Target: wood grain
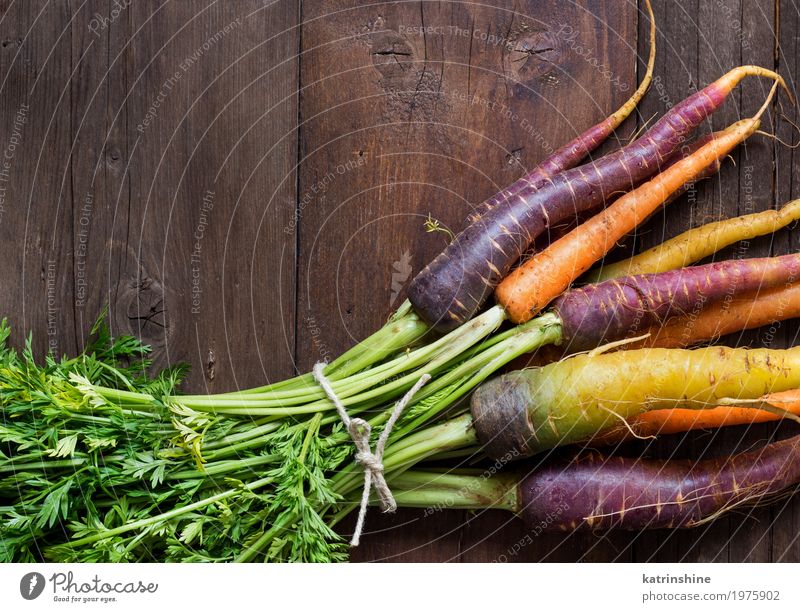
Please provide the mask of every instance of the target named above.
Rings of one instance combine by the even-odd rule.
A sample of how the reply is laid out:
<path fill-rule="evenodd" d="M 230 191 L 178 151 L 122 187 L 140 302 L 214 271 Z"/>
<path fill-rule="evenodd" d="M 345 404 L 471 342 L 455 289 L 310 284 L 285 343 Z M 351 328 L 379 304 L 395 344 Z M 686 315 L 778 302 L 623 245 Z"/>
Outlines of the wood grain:
<path fill-rule="evenodd" d="M 776 21 L 779 38 L 774 46 L 776 64 L 797 99 L 800 64 L 800 42 L 796 34 L 800 25 L 800 13 L 792 3 L 782 1 L 776 4 Z M 772 509 L 771 518 L 772 523 L 771 560 L 782 562 L 800 562 L 800 537 L 797 532 L 800 527 L 800 505 L 796 497 L 776 504 Z M 776 206 L 800 196 L 800 156 L 796 150 L 775 144 L 774 194 Z M 800 114 L 797 107 L 784 103 L 778 107 L 788 120 L 778 123 L 776 133 L 784 142 L 797 142 L 796 125 L 800 125 Z M 773 249 L 775 253 L 796 252 L 800 243 L 795 232 L 783 231 L 778 234 L 773 244 Z M 799 328 L 796 321 L 791 321 L 779 328 L 788 346 L 797 346 Z"/>
<path fill-rule="evenodd" d="M 29 330 L 35 330 L 34 347 L 39 355 L 47 350 L 75 351 L 75 339 L 72 307 L 73 297 L 71 281 L 72 248 L 70 228 L 72 216 L 72 189 L 70 169 L 73 71 L 81 58 L 73 61 L 69 33 L 70 11 L 64 3 L 50 8 L 44 2 L 14 3 L 3 12 L 3 32 L 0 36 L 0 75 L 4 100 L 0 108 L 0 143 L 4 171 L 0 250 L 3 264 L 3 313 L 14 327 L 14 340 L 19 344 Z"/>
<path fill-rule="evenodd" d="M 153 345 L 158 365 L 187 360 L 193 367 L 187 391 L 226 391 L 276 380 L 339 353 L 380 326 L 403 298 L 408 281 L 444 246 L 445 236 L 422 231 L 428 215 L 457 232 L 472 207 L 519 176 L 554 149 L 617 107 L 637 84 L 647 52 L 647 23 L 635 1 L 565 3 L 548 0 L 483 3 L 418 1 L 363 3 L 356 0 L 135 2 L 118 11 L 106 0 L 49 3 L 0 1 L 0 156 L 14 143 L 10 166 L 0 178 L 1 309 L 13 325 L 17 344 L 32 329 L 36 351 L 72 352 L 82 346 L 92 320 L 107 302 L 114 333 L 134 333 Z M 392 517 L 371 511 L 362 545 L 352 556 L 359 561 L 798 561 L 800 504 L 795 498 L 689 532 L 534 537 L 516 518 L 496 512 L 401 511 Z M 659 27 L 656 81 L 637 113 L 602 150 L 616 147 L 665 109 L 741 62 L 777 68 L 795 90 L 800 58 L 798 7 L 787 1 L 653 0 Z M 642 249 L 713 219 L 774 207 L 800 195 L 800 153 L 766 137 L 755 137 L 713 178 L 654 217 L 625 246 Z M 724 452 L 791 431 L 791 427 L 760 426 L 626 445 L 625 451 L 665 457 Z M 767 83 L 749 79 L 705 128 L 715 130 L 756 109 L 766 93 Z M 796 251 L 798 245 L 791 229 L 721 254 L 742 257 Z M 731 339 L 731 343 L 796 345 L 798 324 L 791 322 Z M 763 128 L 788 142 L 798 138 L 787 120 Z M 799 125 L 800 115 L 784 101 L 774 108 Z"/>

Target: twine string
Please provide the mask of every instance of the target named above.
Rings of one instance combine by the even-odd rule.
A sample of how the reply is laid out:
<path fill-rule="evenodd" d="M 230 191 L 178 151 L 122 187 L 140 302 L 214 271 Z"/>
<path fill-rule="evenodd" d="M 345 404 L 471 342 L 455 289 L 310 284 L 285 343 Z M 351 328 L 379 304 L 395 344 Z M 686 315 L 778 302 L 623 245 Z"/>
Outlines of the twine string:
<path fill-rule="evenodd" d="M 375 489 L 381 509 L 385 512 L 394 512 L 398 507 L 384 476 L 384 467 L 382 461 L 386 444 L 394 426 L 404 410 L 422 386 L 432 378 L 429 374 L 423 374 L 413 387 L 396 403 L 376 443 L 374 452 L 370 449 L 371 425 L 365 420 L 359 417 L 351 418 L 333 389 L 330 381 L 324 374 L 325 361 L 315 364 L 312 371 L 314 378 L 334 405 L 342 421 L 356 448 L 355 460 L 364 467 L 364 483 L 357 522 L 350 544 L 355 547 L 359 545 L 361 534 L 363 530 L 371 489 Z"/>

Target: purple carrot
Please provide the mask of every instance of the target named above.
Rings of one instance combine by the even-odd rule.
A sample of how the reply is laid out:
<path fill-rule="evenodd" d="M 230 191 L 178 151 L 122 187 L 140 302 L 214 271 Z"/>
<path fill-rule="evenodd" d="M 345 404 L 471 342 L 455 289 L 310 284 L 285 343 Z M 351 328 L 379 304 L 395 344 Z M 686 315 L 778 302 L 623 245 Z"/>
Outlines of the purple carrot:
<path fill-rule="evenodd" d="M 512 201 L 501 203 L 465 229 L 427 266 L 414 278 L 409 289 L 409 299 L 420 317 L 440 331 L 451 331 L 472 316 L 532 242 L 547 229 L 569 217 L 601 204 L 614 194 L 624 191 L 655 173 L 680 147 L 697 126 L 719 107 L 736 84 L 749 75 L 767 76 L 783 83 L 781 76 L 760 67 L 745 66 L 733 70 L 715 82 L 675 106 L 642 137 L 616 154 L 554 176 L 538 189 L 530 187 L 521 190 Z"/>
<path fill-rule="evenodd" d="M 550 178 L 577 165 L 609 137 L 632 113 L 648 89 L 652 81 L 656 52 L 656 25 L 650 1 L 646 0 L 646 7 L 650 21 L 650 50 L 646 72 L 639 86 L 630 98 L 615 112 L 554 152 L 527 174 L 508 187 L 477 206 L 468 218 L 468 222 L 472 223 L 489 210 L 502 203 L 506 203 L 524 188 L 539 188 Z"/>
<path fill-rule="evenodd" d="M 791 283 L 800 279 L 800 254 L 792 254 L 777 257 L 722 261 L 705 265 L 657 273 L 623 277 L 571 290 L 553 302 L 552 309 L 561 319 L 563 342 L 571 353 L 594 348 L 604 343 L 638 335 L 653 326 L 662 325 L 671 318 L 699 313 L 706 304 L 743 294 Z"/>
<path fill-rule="evenodd" d="M 535 252 L 546 247 L 568 233 L 578 225 L 597 213 L 603 205 L 583 212 L 575 218 L 569 219 L 559 226 L 550 228 L 548 232 L 538 237 L 528 252 Z M 713 132 L 700 137 L 688 144 L 684 145 L 681 149 L 666 160 L 661 168 L 662 172 L 682 159 L 686 158 L 706 144 L 714 137 Z M 672 194 L 664 203 L 665 207 L 681 196 L 699 182 L 716 174 L 721 166 L 721 162 L 717 159 L 691 182 L 686 184 L 683 188 Z M 607 203 L 611 203 L 615 199 L 611 197 Z"/>
<path fill-rule="evenodd" d="M 607 458 L 594 453 L 575 461 L 549 463 L 526 477 L 518 486 L 518 513 L 531 525 L 542 525 L 544 531 L 602 530 L 613 529 L 632 530 L 693 527 L 703 523 L 730 509 L 744 505 L 751 505 L 800 483 L 800 435 L 785 440 L 772 443 L 759 450 L 738 454 L 731 457 L 700 461 L 688 460 L 648 460 L 613 457 Z"/>
<path fill-rule="evenodd" d="M 729 510 L 764 503 L 800 484 L 800 435 L 769 444 L 758 450 L 737 454 L 730 457 L 705 460 L 653 460 L 603 456 L 596 452 L 584 453 L 574 460 L 550 459 L 537 464 L 534 471 L 523 476 L 512 471 L 500 472 L 487 478 L 486 473 L 466 471 L 410 470 L 391 478 L 391 486 L 398 505 L 404 507 L 479 509 L 494 508 L 514 512 L 538 533 L 568 531 L 634 530 L 695 527 L 710 521 Z M 502 458 L 502 464 L 515 458 L 512 454 Z"/>

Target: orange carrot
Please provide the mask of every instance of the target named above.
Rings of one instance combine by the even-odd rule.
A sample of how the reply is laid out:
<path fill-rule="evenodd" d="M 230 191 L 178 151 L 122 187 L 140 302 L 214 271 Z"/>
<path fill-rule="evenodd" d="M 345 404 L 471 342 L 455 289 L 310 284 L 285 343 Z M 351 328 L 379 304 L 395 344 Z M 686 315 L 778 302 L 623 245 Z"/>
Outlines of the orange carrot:
<path fill-rule="evenodd" d="M 711 340 L 726 334 L 759 327 L 777 321 L 800 317 L 800 283 L 739 297 L 727 302 L 722 301 L 704 308 L 696 317 L 690 316 L 673 320 L 664 327 L 651 329 L 651 336 L 632 346 L 646 347 L 676 348 Z M 683 432 L 698 429 L 712 429 L 725 426 L 753 424 L 778 420 L 780 416 L 774 413 L 747 407 L 720 406 L 716 408 L 703 410 L 683 409 L 656 410 L 639 415 L 628 421 L 629 428 L 623 425 L 594 439 L 594 443 L 613 444 L 637 436 L 648 436 Z M 761 399 L 766 403 L 800 416 L 800 390 L 792 390 L 768 395 Z"/>
<path fill-rule="evenodd" d="M 614 247 L 616 243 L 667 200 L 670 195 L 698 177 L 711 164 L 725 157 L 739 144 L 759 129 L 761 116 L 771 101 L 777 87 L 775 83 L 766 102 L 754 117 L 737 122 L 715 136 L 712 140 L 690 156 L 679 161 L 648 182 L 626 194 L 600 213 L 534 256 L 507 276 L 495 290 L 496 299 L 505 309 L 510 319 L 516 323 L 527 322 L 551 301 L 569 287 L 571 283 Z"/>
<path fill-rule="evenodd" d="M 753 329 L 776 322 L 800 317 L 800 282 L 786 286 L 777 287 L 705 305 L 696 315 L 692 314 L 672 320 L 662 327 L 653 327 L 648 330 L 649 337 L 624 348 L 654 347 L 667 348 L 680 348 L 703 342 L 712 341 L 724 335 L 749 329 Z"/>
<path fill-rule="evenodd" d="M 626 422 L 630 427 L 622 425 L 593 439 L 593 443 L 602 444 L 614 444 L 633 438 L 678 433 L 700 429 L 714 429 L 725 426 L 748 425 L 779 420 L 781 415 L 755 408 L 728 406 L 720 406 L 702 410 L 680 408 L 650 411 L 635 416 Z M 761 401 L 800 417 L 800 390 L 789 390 L 764 396 Z"/>

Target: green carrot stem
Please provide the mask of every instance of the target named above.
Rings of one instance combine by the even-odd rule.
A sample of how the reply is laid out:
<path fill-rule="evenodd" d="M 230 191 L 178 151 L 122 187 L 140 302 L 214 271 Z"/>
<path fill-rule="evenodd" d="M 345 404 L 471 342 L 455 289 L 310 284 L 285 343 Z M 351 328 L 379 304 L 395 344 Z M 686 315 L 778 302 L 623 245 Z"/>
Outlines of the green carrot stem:
<path fill-rule="evenodd" d="M 387 476 L 397 471 L 406 469 L 431 456 L 441 452 L 478 444 L 470 415 L 463 416 L 425 429 L 411 435 L 400 443 L 387 446 L 383 460 L 384 472 Z M 363 480 L 363 469 L 352 462 L 332 477 L 332 490 L 345 497 L 360 486 Z"/>
<path fill-rule="evenodd" d="M 431 471 L 409 470 L 392 479 L 393 494 L 400 507 L 422 507 L 436 509 L 452 508 L 457 509 L 500 509 L 516 512 L 518 508 L 517 485 L 519 475 L 502 473 L 490 475 L 486 472 L 475 474 L 446 473 Z"/>
<path fill-rule="evenodd" d="M 339 397 L 346 397 L 373 385 L 383 383 L 386 379 L 429 360 L 431 355 L 448 347 L 440 340 L 396 357 L 389 361 L 373 365 L 388 355 L 376 357 L 363 365 L 372 367 L 348 375 L 330 379 L 333 387 Z M 244 391 L 219 395 L 182 395 L 171 399 L 188 406 L 212 402 L 225 405 L 242 401 L 272 401 L 275 405 L 298 404 L 326 398 L 313 377 L 309 376 L 303 385 L 297 385 L 285 390 L 271 390 L 267 392 Z M 384 352 L 391 354 L 395 353 L 408 344 L 404 339 L 398 346 Z"/>
<path fill-rule="evenodd" d="M 502 342 L 492 345 L 427 386 L 421 399 L 448 386 L 464 376 L 469 376 L 466 382 L 415 419 L 394 431 L 392 437 L 396 440 L 416 429 L 424 423 L 429 422 L 503 366 L 514 359 L 547 344 L 558 344 L 561 339 L 561 329 L 557 315 L 548 313 L 515 328 L 515 333 L 510 335 Z"/>
<path fill-rule="evenodd" d="M 204 458 L 208 461 L 238 453 L 244 450 L 261 447 L 269 442 L 274 431 L 283 426 L 280 421 L 273 421 L 275 427 L 268 429 L 254 428 L 254 433 L 243 432 L 237 437 L 239 441 L 222 447 L 216 446 L 210 452 L 206 452 L 206 444 L 202 448 Z M 367 410 L 384 405 L 383 400 L 379 398 L 348 409 L 351 416 L 356 416 Z M 334 412 L 324 414 L 320 421 L 320 428 L 328 426 L 340 421 L 338 414 Z M 299 420 L 290 428 L 305 428 L 307 424 L 308 420 Z M 343 433 L 341 437 L 337 438 L 335 444 L 349 439 L 349 435 Z M 333 441 L 334 436 L 330 436 L 326 439 Z M 314 413 L 315 416 L 323 413 Z"/>
<path fill-rule="evenodd" d="M 262 549 L 264 545 L 286 529 L 289 524 L 294 521 L 296 517 L 292 514 L 280 518 L 274 523 L 270 529 L 259 537 L 254 544 L 244 549 L 235 560 L 235 562 L 249 562 Z M 309 425 L 308 430 L 298 461 L 301 465 L 304 463 L 306 454 L 312 437 L 317 433 L 321 417 L 318 413 L 311 421 Z M 303 487 L 302 481 L 298 486 Z"/>
<path fill-rule="evenodd" d="M 387 380 L 417 366 L 424 366 L 425 371 L 434 371 L 438 368 L 443 367 L 466 350 L 495 331 L 505 318 L 502 309 L 493 308 L 438 341 L 414 351 L 407 356 L 398 357 L 386 366 L 380 366 L 331 385 L 334 391 L 346 406 L 377 397 L 390 397 L 399 396 L 414 384 L 421 374 L 416 371 L 389 382 Z M 181 396 L 173 398 L 176 402 L 200 411 L 211 411 L 228 414 L 308 414 L 333 407 L 315 382 L 314 387 L 304 394 L 291 397 L 275 397 L 258 394 L 245 394 L 218 396 Z M 298 403 L 294 406 L 287 406 L 287 399 Z M 256 408 L 259 412 L 250 412 Z"/>
<path fill-rule="evenodd" d="M 411 423 L 393 433 L 394 443 L 387 447 L 384 459 L 384 468 L 388 480 L 392 482 L 406 470 L 424 460 L 442 453 L 465 451 L 479 446 L 472 424 L 472 417 L 468 414 L 411 434 L 419 425 L 444 411 L 503 365 L 519 356 L 545 344 L 561 342 L 561 329 L 557 317 L 552 314 L 545 314 L 505 334 L 502 341 L 491 344 L 488 348 L 449 373 L 455 377 L 471 370 L 474 374 L 454 391 L 443 398 Z M 350 464 L 333 477 L 334 489 L 345 498 L 361 485 L 356 466 Z M 352 507 L 338 511 L 332 518 L 334 524 L 351 511 Z M 425 493 L 425 497 L 435 500 L 437 494 Z M 444 377 L 435 381 L 444 388 L 448 382 L 442 382 Z M 465 499 L 459 503 L 468 503 Z M 462 372 L 456 373 L 462 367 Z"/>
<path fill-rule="evenodd" d="M 318 434 L 319 426 L 322 416 L 321 414 L 316 414 L 311 420 L 309 424 L 302 448 L 297 460 L 299 464 L 304 465 L 306 456 L 312 439 Z"/>
<path fill-rule="evenodd" d="M 478 441 L 473 428 L 471 416 L 466 415 L 409 435 L 421 423 L 444 411 L 507 362 L 543 344 L 560 341 L 560 328 L 554 315 L 545 315 L 516 328 L 516 333 L 507 335 L 504 342 L 493 344 L 485 355 L 480 354 L 444 376 L 429 383 L 420 393 L 420 401 L 430 394 L 446 387 L 469 373 L 474 375 L 454 391 L 436 403 L 427 411 L 410 424 L 400 429 L 397 435 L 393 432 L 384 456 L 384 470 L 387 475 L 396 474 L 438 453 L 478 446 Z M 335 475 L 332 480 L 333 488 L 338 494 L 345 496 L 360 486 L 363 476 L 361 467 L 351 463 Z"/>
<path fill-rule="evenodd" d="M 274 430 L 258 432 L 251 436 L 242 431 L 240 441 L 221 448 L 216 448 L 208 453 L 204 452 L 207 446 L 203 445 L 203 456 L 208 461 L 238 453 L 244 450 L 260 447 L 268 443 Z M 356 416 L 372 408 L 385 404 L 379 399 L 348 409 L 351 416 Z M 340 421 L 340 418 L 337 413 L 326 413 L 320 420 L 320 428 L 328 426 Z M 327 440 L 337 443 L 349 440 L 349 435 L 343 433 L 342 437 L 328 436 Z M 300 420 L 289 428 L 306 428 L 308 420 Z M 282 425 L 276 421 L 275 424 L 278 429 Z"/>
<path fill-rule="evenodd" d="M 385 474 L 390 475 L 408 468 L 427 457 L 441 451 L 466 445 L 476 445 L 477 441 L 471 426 L 471 419 L 454 419 L 440 426 L 432 427 L 416 435 L 406 452 L 393 453 L 388 446 L 383 461 Z M 286 525 L 292 524 L 298 517 L 293 514 L 285 516 L 285 520 L 275 524 L 237 557 L 236 562 L 249 562 L 276 537 L 285 530 Z M 363 468 L 351 463 L 333 478 L 333 489 L 335 493 L 345 496 L 361 486 L 363 479 Z M 328 512 L 329 508 L 322 508 L 319 515 L 323 516 Z"/>
<path fill-rule="evenodd" d="M 156 398 L 149 394 L 130 391 L 126 391 L 97 385 L 91 387 L 105 399 L 116 406 L 124 404 L 133 404 L 139 407 L 151 406 L 155 407 L 157 404 Z"/>
<path fill-rule="evenodd" d="M 420 401 L 455 384 L 454 389 L 409 422 L 395 430 L 383 460 L 387 476 L 395 478 L 424 459 L 444 453 L 475 447 L 478 443 L 468 415 L 413 433 L 421 426 L 451 406 L 492 373 L 510 360 L 543 344 L 560 341 L 560 328 L 554 315 L 545 315 L 518 328 L 487 338 L 503 320 L 502 313 L 490 310 L 479 325 L 467 327 L 458 335 L 459 341 L 440 350 L 444 343 L 421 354 L 430 359 L 425 367 L 438 366 L 442 371 L 418 396 Z M 225 446 L 219 440 L 207 457 L 213 462 L 205 467 L 206 476 L 229 473 L 234 470 L 270 463 L 271 457 L 259 457 L 236 461 L 224 461 L 221 457 L 266 444 L 278 425 L 262 420 L 254 433 L 241 431 L 221 439 L 233 443 Z M 350 397 L 349 412 L 356 414 L 372 407 L 384 405 L 406 386 L 414 383 L 423 369 L 409 371 L 397 382 L 381 386 L 376 377 L 392 370 L 393 364 L 390 368 L 376 369 L 362 377 L 362 384 L 377 384 L 377 387 Z M 135 522 L 90 537 L 97 540 L 173 518 L 234 494 L 230 489 L 165 514 Z M 345 497 L 361 486 L 363 475 L 361 467 L 350 464 L 333 478 L 332 490 Z M 249 560 L 297 518 L 289 517 L 276 523 L 240 556 L 239 560 Z M 331 407 L 320 402 L 313 402 L 314 410 L 303 409 L 314 416 L 309 431 L 336 422 L 336 414 L 323 415 L 320 410 Z M 182 470 L 169 478 L 198 477 L 199 472 Z M 387 415 L 383 412 L 371 420 L 375 423 L 384 422 Z M 87 543 L 85 539 L 72 542 L 71 547 Z M 258 482 L 264 487 L 266 479 Z M 308 426 L 307 422 L 296 426 Z"/>
<path fill-rule="evenodd" d="M 479 456 L 481 450 L 480 446 L 475 446 L 473 447 L 467 447 L 455 450 L 439 453 L 431 457 L 430 460 L 435 461 L 446 461 L 454 459 L 462 459 L 468 457 L 472 457 Z"/>
<path fill-rule="evenodd" d="M 251 545 L 244 549 L 233 561 L 239 563 L 250 562 L 267 544 L 284 531 L 297 519 L 296 515 L 282 515 L 272 526 L 268 531 L 263 534 Z"/>
<path fill-rule="evenodd" d="M 14 460 L 5 460 L 0 468 L 0 473 L 17 472 L 28 470 L 53 470 L 61 468 L 77 467 L 86 465 L 88 459 L 82 458 L 77 459 L 59 460 L 48 461 L 44 459 L 37 462 L 18 463 Z"/>
<path fill-rule="evenodd" d="M 486 348 L 482 351 L 475 351 L 471 359 L 464 360 L 451 369 L 437 376 L 416 395 L 414 401 L 406 412 L 413 412 L 415 406 L 448 387 L 461 382 L 456 388 L 424 411 L 415 419 L 395 428 L 389 440 L 395 442 L 444 411 L 502 366 L 519 356 L 546 344 L 560 342 L 561 332 L 557 316 L 553 314 L 546 314 L 501 335 L 504 341 L 498 342 L 485 341 Z M 386 422 L 394 407 L 389 407 L 379 415 L 370 419 L 370 423 L 374 428 Z M 337 436 L 330 436 L 328 440 L 332 445 L 347 441 L 347 435 L 342 432 Z"/>
<path fill-rule="evenodd" d="M 410 303 L 406 301 L 400 309 L 406 313 L 401 316 L 393 319 L 380 331 L 385 331 L 389 336 L 388 342 L 384 342 L 382 338 L 374 339 L 377 334 L 358 344 L 361 350 L 359 355 L 344 359 L 336 359 L 326 371 L 330 370 L 330 380 L 339 380 L 362 370 L 378 362 L 420 340 L 431 329 L 412 311 Z"/>
<path fill-rule="evenodd" d="M 65 410 L 64 414 L 69 420 L 80 421 L 90 423 L 107 425 L 112 423 L 111 418 L 102 416 L 90 415 L 70 410 Z"/>
<path fill-rule="evenodd" d="M 228 473 L 232 471 L 240 469 L 244 470 L 259 466 L 274 463 L 280 459 L 280 456 L 267 454 L 268 455 L 259 455 L 243 459 L 212 462 L 204 464 L 203 470 L 184 470 L 165 474 L 165 480 L 185 480 L 203 478 Z"/>
<path fill-rule="evenodd" d="M 388 482 L 398 507 L 423 508 L 433 511 L 449 509 L 479 510 L 484 509 L 498 509 L 517 513 L 519 505 L 517 483 L 518 479 L 515 474 L 496 474 L 489 476 L 486 472 L 470 474 L 417 470 L 409 470 L 390 478 Z M 340 509 L 328 519 L 329 526 L 334 527 L 357 507 L 358 500 L 352 499 L 340 504 Z M 370 505 L 376 505 L 376 499 L 370 498 Z"/>
<path fill-rule="evenodd" d="M 385 326 L 341 355 L 326 366 L 324 373 L 332 381 L 340 380 L 364 369 L 417 341 L 429 331 L 429 328 L 413 311 L 407 299 L 398 309 Z M 274 391 L 283 391 L 311 386 L 316 382 L 310 372 L 287 380 L 236 393 L 266 393 Z"/>
<path fill-rule="evenodd" d="M 248 427 L 243 431 L 233 434 L 229 434 L 220 438 L 204 443 L 203 450 L 224 447 L 240 441 L 247 440 L 260 435 L 271 433 L 279 429 L 281 425 L 273 420 L 269 420 L 268 422 L 254 426 L 248 423 Z"/>
<path fill-rule="evenodd" d="M 346 378 L 349 385 L 359 384 L 359 379 L 349 380 L 349 378 L 362 370 L 382 361 L 420 339 L 430 329 L 412 311 L 400 318 L 392 320 L 378 332 L 355 347 L 356 351 L 352 353 L 349 351 L 326 367 L 326 373 L 330 372 L 330 379 L 335 382 Z M 265 399 L 288 400 L 298 403 L 324 398 L 310 374 L 306 374 L 284 381 L 247 390 L 211 395 L 197 395 L 173 396 L 166 399 L 192 407 L 201 407 L 214 402 L 227 405 L 229 401 L 242 402 L 261 396 Z M 125 401 L 137 404 L 151 404 L 155 401 L 153 397 L 147 394 L 130 391 L 123 391 L 97 385 L 92 388 L 110 403 L 118 405 Z M 358 388 L 364 388 L 362 382 Z"/>
<path fill-rule="evenodd" d="M 102 397 L 109 405 L 105 406 L 93 407 L 94 409 L 119 411 L 129 416 L 134 416 L 151 419 L 163 411 L 163 407 L 151 396 L 147 394 L 138 394 L 131 392 L 121 392 L 115 389 L 99 386 L 92 386 L 92 391 Z M 74 418 L 79 418 L 92 419 L 91 415 L 81 415 L 70 410 L 69 416 L 75 415 Z M 135 400 L 121 396 L 121 393 L 130 393 L 141 397 Z"/>

